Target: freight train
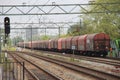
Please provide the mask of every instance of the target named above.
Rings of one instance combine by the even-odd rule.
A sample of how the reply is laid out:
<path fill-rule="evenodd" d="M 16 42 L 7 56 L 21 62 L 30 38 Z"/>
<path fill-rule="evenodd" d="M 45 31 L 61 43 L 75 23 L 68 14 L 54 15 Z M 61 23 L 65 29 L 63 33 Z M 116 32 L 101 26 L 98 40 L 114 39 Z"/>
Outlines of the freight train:
<path fill-rule="evenodd" d="M 27 48 L 31 49 L 29 48 L 40 50 L 45 50 L 56 51 L 60 52 L 71 53 L 74 49 L 74 53 L 76 54 L 80 54 L 90 56 L 101 56 L 105 57 L 107 55 L 110 48 L 110 39 L 109 35 L 108 35 L 104 33 L 95 33 L 93 34 L 88 34 L 77 36 L 70 37 L 66 38 L 53 39 L 49 40 L 42 40 L 38 41 L 26 42 L 20 42 L 16 45 L 19 47 L 23 47 Z"/>

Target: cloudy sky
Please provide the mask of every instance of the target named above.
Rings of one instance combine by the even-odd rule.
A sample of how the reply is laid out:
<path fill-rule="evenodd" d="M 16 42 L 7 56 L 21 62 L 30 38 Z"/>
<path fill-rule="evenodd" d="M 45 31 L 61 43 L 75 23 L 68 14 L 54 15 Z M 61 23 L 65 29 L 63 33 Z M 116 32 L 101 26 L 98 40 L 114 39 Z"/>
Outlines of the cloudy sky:
<path fill-rule="evenodd" d="M 72 14 L 73 15 L 41 15 L 43 16 L 39 15 L 33 15 L 21 16 L 23 15 L 19 16 L 7 16 L 10 17 L 11 24 L 12 23 L 16 23 L 14 22 L 18 23 L 20 22 L 23 23 L 21 22 L 30 23 L 32 22 L 33 23 L 38 23 L 40 19 L 41 22 L 45 21 L 45 22 L 49 21 L 54 22 L 79 22 L 80 18 L 78 16 L 80 15 L 76 15 Z M 22 4 L 27 5 L 41 5 L 52 4 L 54 1 L 56 5 L 57 4 L 83 4 L 88 3 L 89 0 L 0 0 L 0 5 L 24 5 Z M 29 25 L 10 25 L 13 27 L 26 27 Z M 3 23 L 4 19 L 5 16 L 0 16 L 0 23 Z M 35 25 L 33 26 L 37 27 L 40 25 Z M 4 25 L 0 24 L 1 27 L 4 27 L 2 26 Z"/>
<path fill-rule="evenodd" d="M 0 5 L 8 5 L 6 4 L 13 5 L 19 5 L 24 3 L 29 4 L 47 4 L 45 3 L 52 4 L 50 3 L 55 2 L 57 4 L 66 4 L 77 3 L 75 4 L 82 3 L 87 3 L 89 1 L 87 0 L 0 0 Z"/>
<path fill-rule="evenodd" d="M 0 5 L 20 5 L 24 4 L 29 5 L 41 5 L 52 4 L 52 2 L 55 2 L 55 4 L 81 4 L 88 3 L 88 0 L 0 0 Z M 67 18 L 69 21 L 71 17 L 71 20 L 74 20 L 72 19 L 78 16 L 76 15 L 61 15 L 57 16 L 59 15 L 55 16 L 57 15 L 53 16 L 55 15 L 49 16 L 51 15 L 47 16 L 46 15 L 42 16 L 44 19 L 47 19 L 55 21 L 59 21 L 63 20 L 61 21 L 65 20 L 66 22 Z M 34 22 L 37 18 L 35 17 L 40 17 L 41 19 L 41 16 L 35 16 L 37 15 L 31 16 L 30 15 L 28 16 L 10 16 L 11 20 L 11 22 L 23 21 L 24 23 L 24 20 L 31 22 Z M 4 22 L 3 21 L 2 19 L 6 16 L 0 16 L 0 22 Z M 34 19 L 29 20 L 31 17 Z M 12 19 L 13 18 L 15 19 Z"/>

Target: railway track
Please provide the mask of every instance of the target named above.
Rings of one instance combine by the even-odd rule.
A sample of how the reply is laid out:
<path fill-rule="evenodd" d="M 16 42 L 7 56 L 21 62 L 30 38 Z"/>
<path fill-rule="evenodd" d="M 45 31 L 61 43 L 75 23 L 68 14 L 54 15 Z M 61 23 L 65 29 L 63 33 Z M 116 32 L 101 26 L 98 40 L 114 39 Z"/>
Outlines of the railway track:
<path fill-rule="evenodd" d="M 27 80 L 37 80 L 35 78 L 29 70 L 25 67 L 24 68 L 24 75 L 25 73 L 24 78 L 25 80 L 27 77 Z M 16 57 L 11 54 L 9 54 L 14 60 L 15 62 L 19 62 L 19 60 L 15 58 Z M 19 64 L 22 65 L 24 64 Z M 20 62 L 21 62 L 21 61 L 20 60 Z M 26 76 L 25 77 L 25 75 L 26 75 Z"/>
<path fill-rule="evenodd" d="M 39 55 L 34 54 L 30 53 L 29 54 L 25 53 L 28 55 L 30 55 L 34 57 L 48 61 L 54 63 L 65 67 L 78 72 L 93 76 L 99 78 L 97 79 L 104 80 L 119 80 L 120 78 L 120 76 L 118 76 L 111 74 L 100 71 L 95 70 L 85 67 L 78 65 L 72 63 L 59 60 L 50 58 L 43 56 L 42 57 Z M 100 79 L 100 78 L 101 78 L 102 79 Z"/>
<path fill-rule="evenodd" d="M 21 57 L 16 54 L 14 54 L 10 52 L 8 52 L 10 56 L 12 56 L 16 61 L 21 62 L 21 61 L 25 62 L 25 72 L 28 72 L 27 73 L 27 74 L 28 78 L 27 76 L 28 80 L 61 80 L 59 79 L 63 80 L 61 78 L 50 73 L 44 70 L 35 64 L 27 60 L 22 57 Z M 26 74 L 26 73 L 25 73 L 25 74 Z"/>
<path fill-rule="evenodd" d="M 81 62 L 83 62 L 83 65 L 87 67 L 88 66 L 84 65 L 84 63 L 85 65 L 87 61 L 87 64 L 90 66 L 88 67 L 93 67 L 97 70 L 106 71 L 107 73 L 111 73 L 115 75 L 120 75 L 120 59 L 118 58 L 108 58 L 94 57 L 82 56 L 78 55 L 74 55 L 75 56 L 73 57 L 73 55 L 70 54 L 66 54 L 64 55 L 57 52 L 51 52 L 45 51 L 41 51 L 42 54 L 45 53 L 49 56 L 49 55 L 54 57 L 54 58 L 58 57 L 56 58 L 62 58 L 63 55 L 63 59 L 66 60 L 71 59 L 69 58 L 74 58 L 75 60 L 74 63 L 77 61 L 78 63 L 79 61 L 81 65 Z M 36 54 L 40 54 L 40 52 L 36 51 L 35 50 Z"/>
<path fill-rule="evenodd" d="M 88 76 L 89 78 L 88 79 L 84 79 L 84 80 L 88 80 L 90 78 L 93 78 L 89 80 L 105 80 L 102 78 L 92 75 L 89 77 L 90 74 L 82 72 L 82 74 L 84 73 L 85 74 L 85 76 Z M 61 75 L 64 75 L 64 74 L 61 74 L 61 73 L 63 73 L 63 72 L 61 72 L 61 70 L 58 69 L 60 71 L 60 75 L 59 75 L 61 77 L 61 79 L 58 80 L 81 80 L 81 79 L 70 79 L 68 78 L 66 79 L 65 77 L 63 78 L 63 77 L 61 77 Z M 25 56 L 25 54 L 21 54 L 21 55 L 15 54 L 18 55 L 19 57 L 24 58 L 21 55 L 24 55 Z M 35 63 L 34 61 L 32 62 L 33 59 L 32 58 L 30 58 L 31 59 L 31 63 L 33 63 L 34 62 Z M 70 68 L 71 70 L 74 70 L 76 72 L 76 71 L 79 72 L 78 70 L 75 70 Z M 65 66 L 59 64 L 59 66 L 65 67 Z M 28 57 L 28 55 L 26 56 L 26 58 Z M 37 60 L 38 62 L 41 62 Z M 47 61 L 47 62 L 50 62 L 50 61 Z M 47 68 L 50 68 L 47 66 Z M 62 69 L 62 71 L 65 69 Z M 69 71 L 68 74 L 70 74 Z M 54 70 L 56 70 L 55 68 Z M 28 59 L 25 59 L 28 60 Z M 45 79 L 48 80 L 48 79 Z M 20 54 L 20 53 L 19 53 Z M 29 56 L 30 57 L 30 56 Z M 43 60 L 43 59 L 42 59 Z M 46 64 L 46 63 L 45 64 Z M 47 64 L 48 64 L 48 63 Z M 41 65 L 40 65 L 41 66 Z M 68 67 L 67 68 L 68 68 Z M 66 72 L 67 73 L 67 72 Z M 78 74 L 78 73 L 77 73 Z M 54 74 L 55 75 L 55 74 Z M 70 75 L 71 76 L 71 75 Z"/>
<path fill-rule="evenodd" d="M 90 61 L 100 63 L 102 63 L 115 66 L 116 67 L 120 67 L 120 59 L 118 58 L 119 59 L 111 58 L 105 58 L 95 57 L 91 57 L 78 55 L 74 55 L 74 56 L 71 54 L 66 54 L 64 55 L 60 53 L 54 52 L 42 51 L 44 53 L 48 53 L 62 56 L 70 57 L 82 60 Z M 38 52 L 37 50 L 36 52 Z"/>
<path fill-rule="evenodd" d="M 79 56 L 77 57 L 76 55 L 76 58 L 84 60 L 86 60 L 94 62 L 107 64 L 112 65 L 116 67 L 118 66 L 119 68 L 120 64 L 120 61 L 119 60 L 115 60 L 111 59 L 113 60 L 109 59 L 100 58 L 90 57 L 83 56 Z"/>

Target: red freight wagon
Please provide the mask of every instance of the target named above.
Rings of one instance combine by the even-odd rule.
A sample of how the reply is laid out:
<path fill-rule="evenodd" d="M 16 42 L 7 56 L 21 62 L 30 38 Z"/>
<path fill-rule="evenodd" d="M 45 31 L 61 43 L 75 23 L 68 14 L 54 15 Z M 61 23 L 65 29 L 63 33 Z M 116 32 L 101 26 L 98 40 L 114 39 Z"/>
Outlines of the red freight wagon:
<path fill-rule="evenodd" d="M 62 47 L 62 51 L 65 51 L 66 47 L 66 38 L 63 38 L 61 41 L 62 45 L 61 43 Z"/>
<path fill-rule="evenodd" d="M 51 40 L 47 41 L 49 42 L 48 44 L 48 48 L 50 51 L 51 47 Z"/>
<path fill-rule="evenodd" d="M 44 41 L 39 41 L 39 49 L 42 49 L 42 42 Z"/>
<path fill-rule="evenodd" d="M 78 51 L 80 51 L 85 52 L 86 50 L 86 41 L 87 35 L 81 35 L 83 36 L 79 36 L 78 41 Z"/>
<path fill-rule="evenodd" d="M 51 48 L 52 49 L 53 49 L 54 41 L 55 40 L 51 40 L 50 44 Z"/>
<path fill-rule="evenodd" d="M 37 43 L 37 49 L 40 49 L 40 41 L 37 41 L 36 45 Z"/>
<path fill-rule="evenodd" d="M 42 48 L 46 49 L 47 47 L 47 40 L 44 40 L 43 45 L 44 47 Z"/>
<path fill-rule="evenodd" d="M 36 41 L 35 44 L 35 49 L 38 49 L 38 41 Z"/>
<path fill-rule="evenodd" d="M 61 38 L 59 39 L 58 40 L 58 51 L 61 51 L 62 49 L 62 40 L 65 38 Z"/>
<path fill-rule="evenodd" d="M 78 50 L 78 38 L 81 36 L 76 36 L 72 38 L 72 40 L 71 44 L 72 42 L 71 47 L 74 46 L 75 49 L 73 50 Z"/>
<path fill-rule="evenodd" d="M 39 49 L 39 41 L 34 41 L 33 46 L 32 44 L 33 48 L 38 49 Z"/>
<path fill-rule="evenodd" d="M 35 50 L 36 48 L 36 42 L 38 41 L 32 41 L 32 46 Z"/>
<path fill-rule="evenodd" d="M 40 41 L 37 41 L 36 44 L 36 49 L 39 49 L 39 45 Z"/>
<path fill-rule="evenodd" d="M 67 52 L 69 52 L 67 53 L 71 52 L 71 49 L 72 45 L 71 47 L 72 43 L 72 38 L 74 37 L 68 37 L 70 38 L 66 38 L 66 49 L 65 47 L 66 51 Z"/>
<path fill-rule="evenodd" d="M 73 37 L 69 37 L 71 38 L 66 38 L 66 49 L 71 49 L 71 46 L 72 42 L 71 42 Z"/>
<path fill-rule="evenodd" d="M 44 49 L 44 41 L 42 41 L 41 44 L 41 48 Z"/>
<path fill-rule="evenodd" d="M 46 40 L 44 40 L 42 44 L 44 46 L 41 48 L 46 49 Z"/>
<path fill-rule="evenodd" d="M 31 42 L 28 42 L 28 48 L 32 48 Z"/>
<path fill-rule="evenodd" d="M 100 55 L 106 56 L 107 55 L 107 52 L 106 52 L 110 48 L 110 37 L 107 34 L 104 33 L 90 34 L 87 36 L 87 39 L 86 39 L 86 49 L 89 53 L 92 54 L 92 53 L 90 53 L 90 52 L 96 52 L 97 55 L 99 56 Z M 89 52 L 89 51 L 91 51 Z"/>
<path fill-rule="evenodd" d="M 49 45 L 49 40 L 46 40 L 46 48 L 48 51 Z"/>
<path fill-rule="evenodd" d="M 28 48 L 29 43 L 28 45 L 29 42 L 24 42 L 23 47 L 25 43 L 25 48 Z"/>
<path fill-rule="evenodd" d="M 54 42 L 54 48 L 56 52 L 58 48 L 58 39 L 55 39 Z"/>

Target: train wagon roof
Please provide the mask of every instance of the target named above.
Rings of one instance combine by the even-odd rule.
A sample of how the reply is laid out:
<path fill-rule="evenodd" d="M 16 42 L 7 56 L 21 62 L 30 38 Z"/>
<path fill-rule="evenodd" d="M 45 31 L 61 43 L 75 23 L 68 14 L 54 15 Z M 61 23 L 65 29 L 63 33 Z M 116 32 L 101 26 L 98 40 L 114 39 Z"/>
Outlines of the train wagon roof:
<path fill-rule="evenodd" d="M 70 38 L 66 38 L 66 42 L 67 40 L 68 42 L 72 40 L 73 37 L 68 37 Z"/>
<path fill-rule="evenodd" d="M 79 40 L 77 39 L 81 36 L 74 36 L 76 37 L 72 37 L 72 41 L 74 41 Z"/>
<path fill-rule="evenodd" d="M 96 33 L 94 34 L 89 34 L 87 35 L 87 39 L 92 39 L 96 40 L 99 39 L 110 39 L 109 35 L 108 35 L 104 33 Z"/>
<path fill-rule="evenodd" d="M 58 42 L 60 42 L 66 38 L 60 38 L 59 37 Z"/>

